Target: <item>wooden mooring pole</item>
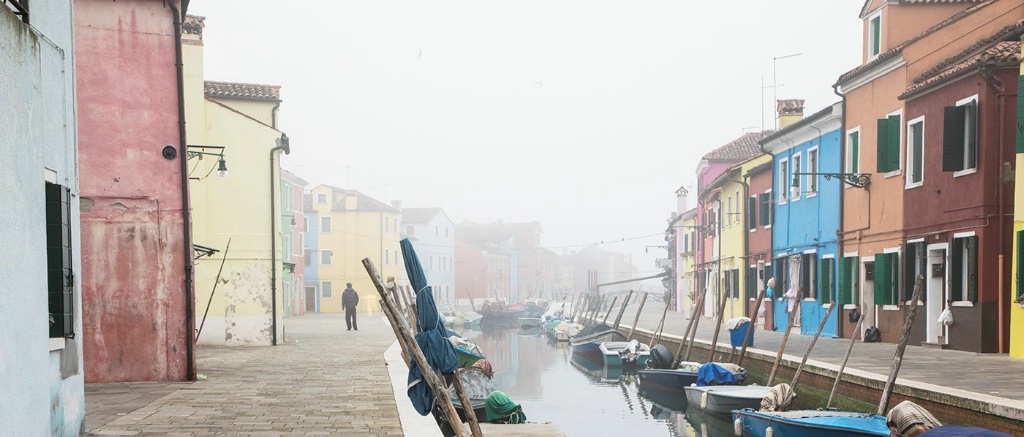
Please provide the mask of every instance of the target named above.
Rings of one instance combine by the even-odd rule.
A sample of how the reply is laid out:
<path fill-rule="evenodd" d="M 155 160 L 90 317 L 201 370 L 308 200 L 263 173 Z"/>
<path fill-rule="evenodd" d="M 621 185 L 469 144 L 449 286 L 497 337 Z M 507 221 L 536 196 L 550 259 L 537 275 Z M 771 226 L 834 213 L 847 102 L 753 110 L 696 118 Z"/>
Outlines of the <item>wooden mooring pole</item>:
<path fill-rule="evenodd" d="M 613 326 L 613 329 L 616 330 L 618 329 L 621 319 L 627 306 L 631 299 L 631 297 L 634 292 L 631 288 L 628 293 L 621 307 Z"/>
<path fill-rule="evenodd" d="M 699 326 L 700 315 L 703 311 L 704 302 L 706 301 L 707 287 L 705 287 L 700 297 L 698 305 L 696 307 L 697 312 L 695 312 L 693 323 L 693 329 L 689 334 L 687 341 L 686 353 L 682 361 L 689 361 L 690 354 L 692 349 L 693 342 L 694 342 L 698 326 Z"/>
<path fill-rule="evenodd" d="M 884 415 L 894 386 L 896 378 L 901 366 L 903 356 L 916 313 L 920 296 L 924 275 L 918 275 L 915 281 L 914 291 L 911 300 L 910 308 L 907 313 L 901 336 L 892 363 L 889 376 L 881 397 L 877 414 Z"/>
<path fill-rule="evenodd" d="M 709 348 L 710 352 L 707 362 L 714 362 L 714 357 L 717 347 L 717 342 L 722 324 L 722 319 L 724 316 L 724 310 L 729 299 L 726 298 L 726 293 L 722 293 L 720 296 L 721 301 L 719 306 L 719 310 L 717 315 L 716 324 L 712 340 Z M 715 295 L 718 295 L 717 290 Z"/>
<path fill-rule="evenodd" d="M 766 383 L 770 387 L 773 383 L 779 367 L 780 367 L 782 357 L 791 331 L 794 326 L 796 317 L 794 315 L 800 311 L 803 292 L 802 288 L 797 291 L 796 299 L 793 311 L 790 312 L 787 328 L 782 339 L 781 345 L 774 362 L 772 370 Z"/>
<path fill-rule="evenodd" d="M 837 304 L 833 303 L 829 308 L 822 319 L 803 357 L 801 362 L 796 371 L 791 383 L 791 387 L 795 391 L 796 386 L 804 366 L 830 315 Z"/>
<path fill-rule="evenodd" d="M 756 300 L 756 304 L 754 308 L 754 313 L 749 325 L 736 363 L 738 366 L 742 366 L 747 348 L 751 341 L 755 328 L 756 330 L 758 315 L 760 310 L 765 296 L 765 288 L 763 287 L 758 293 Z"/>
<path fill-rule="evenodd" d="M 691 309 L 690 319 L 687 325 L 687 328 L 681 340 L 673 361 L 672 368 L 676 368 L 683 360 L 683 354 L 684 346 L 686 346 L 687 352 L 687 358 L 688 360 L 689 348 L 686 344 L 692 341 L 689 338 L 691 333 L 691 329 L 695 329 L 703 304 L 706 287 L 697 297 L 697 299 Z"/>
<path fill-rule="evenodd" d="M 856 324 L 850 339 L 849 345 L 836 377 L 826 405 L 826 409 L 830 407 L 837 389 L 839 383 L 841 379 L 855 343 L 856 343 L 858 334 L 865 318 L 865 316 L 861 315 Z"/>
<path fill-rule="evenodd" d="M 618 296 L 614 296 L 612 301 L 602 321 L 602 324 L 606 324 L 608 318 L 614 306 L 617 301 Z"/>
<path fill-rule="evenodd" d="M 637 311 L 633 324 L 627 337 L 627 341 L 632 339 L 633 334 L 637 326 L 641 313 L 649 293 L 645 292 L 644 293 Z"/>
<path fill-rule="evenodd" d="M 450 425 L 456 435 L 460 437 L 464 437 L 466 434 L 447 390 L 447 386 L 438 374 L 431 368 L 404 318 L 399 317 L 399 311 L 386 290 L 377 269 L 369 258 L 364 258 L 362 262 L 377 290 L 385 306 L 384 310 L 391 313 L 390 319 L 396 320 L 399 333 L 401 337 L 400 341 L 404 341 L 408 346 L 413 358 L 420 369 L 425 381 L 430 387 L 446 415 Z M 475 420 L 472 405 L 464 403 L 463 407 L 468 420 Z"/>

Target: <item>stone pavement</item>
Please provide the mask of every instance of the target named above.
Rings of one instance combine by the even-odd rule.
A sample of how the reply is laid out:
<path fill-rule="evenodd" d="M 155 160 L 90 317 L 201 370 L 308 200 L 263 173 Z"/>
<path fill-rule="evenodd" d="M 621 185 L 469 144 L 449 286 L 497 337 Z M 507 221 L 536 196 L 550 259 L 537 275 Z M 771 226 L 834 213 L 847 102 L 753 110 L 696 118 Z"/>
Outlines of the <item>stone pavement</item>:
<path fill-rule="evenodd" d="M 189 383 L 86 384 L 85 436 L 128 435 L 211 436 L 218 435 L 276 436 L 328 435 L 381 436 L 404 435 L 383 355 L 395 340 L 393 331 L 382 319 L 382 314 L 360 314 L 360 331 L 346 331 L 342 314 L 309 314 L 285 320 L 284 344 L 275 347 L 200 347 L 197 351 L 198 372 L 208 379 Z"/>

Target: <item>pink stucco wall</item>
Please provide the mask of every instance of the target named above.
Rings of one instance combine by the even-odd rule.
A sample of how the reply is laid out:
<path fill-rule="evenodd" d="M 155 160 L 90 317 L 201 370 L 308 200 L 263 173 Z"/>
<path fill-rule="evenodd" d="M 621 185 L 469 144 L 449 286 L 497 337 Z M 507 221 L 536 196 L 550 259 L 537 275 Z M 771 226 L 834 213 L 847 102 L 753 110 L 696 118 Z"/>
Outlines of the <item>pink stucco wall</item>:
<path fill-rule="evenodd" d="M 82 206 L 82 245 L 83 331 L 86 382 L 186 380 L 188 366 L 187 347 L 192 338 L 193 326 L 186 326 L 186 296 L 182 199 L 179 157 L 165 160 L 160 151 L 166 145 L 179 148 L 178 95 L 176 80 L 174 22 L 172 10 L 161 0 L 118 1 L 106 0 L 75 0 L 75 36 L 77 67 L 79 142 Z"/>

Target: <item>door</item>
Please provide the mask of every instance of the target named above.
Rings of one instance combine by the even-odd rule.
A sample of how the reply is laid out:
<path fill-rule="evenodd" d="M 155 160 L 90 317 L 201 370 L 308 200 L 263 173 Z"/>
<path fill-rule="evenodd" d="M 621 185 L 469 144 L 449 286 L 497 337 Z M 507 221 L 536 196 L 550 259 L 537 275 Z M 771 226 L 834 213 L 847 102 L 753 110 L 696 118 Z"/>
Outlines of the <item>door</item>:
<path fill-rule="evenodd" d="M 926 342 L 937 344 L 947 344 L 946 328 L 938 320 L 947 299 L 946 281 L 947 249 L 947 243 L 928 245 L 927 293 L 925 297 L 927 330 L 926 335 Z"/>
<path fill-rule="evenodd" d="M 305 289 L 305 308 L 307 312 L 316 312 L 316 287 L 311 286 L 307 286 Z"/>

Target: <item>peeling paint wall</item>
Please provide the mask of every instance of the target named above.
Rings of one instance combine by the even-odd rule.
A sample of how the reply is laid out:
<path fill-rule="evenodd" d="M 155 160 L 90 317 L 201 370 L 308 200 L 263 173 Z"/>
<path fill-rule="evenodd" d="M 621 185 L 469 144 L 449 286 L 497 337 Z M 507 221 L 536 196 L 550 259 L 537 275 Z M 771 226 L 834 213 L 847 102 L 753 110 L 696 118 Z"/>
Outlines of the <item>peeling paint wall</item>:
<path fill-rule="evenodd" d="M 72 203 L 77 205 L 79 193 L 76 154 L 75 86 L 72 11 L 69 2 L 50 0 L 33 0 L 29 26 L 13 13 L 11 5 L 0 5 L 0 106 L 13 109 L 5 112 L 0 134 L 0 202 L 7 212 L 0 217 L 0 277 L 4 279 L 0 291 L 0 387 L 5 395 L 0 400 L 0 423 L 3 435 L 79 435 L 84 419 L 84 384 L 82 372 L 81 337 L 49 339 L 48 320 L 45 182 L 60 184 L 70 190 Z M 70 212 L 72 260 L 70 269 L 80 278 L 79 234 L 78 213 L 73 207 Z M 81 289 L 79 280 L 73 282 L 74 331 L 81 332 Z"/>
<path fill-rule="evenodd" d="M 168 144 L 176 149 L 180 143 L 173 12 L 164 1 L 140 1 L 78 0 L 74 1 L 78 81 L 79 135 L 82 194 L 91 204 L 82 211 L 84 327 L 83 332 L 87 382 L 187 380 L 188 365 L 187 348 L 192 339 L 192 326 L 186 326 L 186 308 L 195 304 L 186 300 L 184 215 L 182 210 L 181 155 L 167 160 L 160 151 Z"/>

